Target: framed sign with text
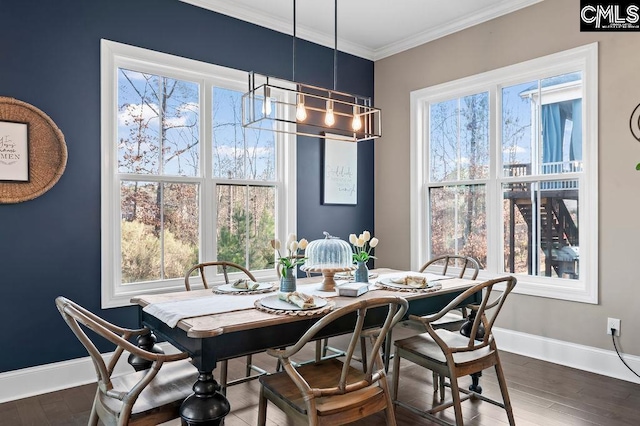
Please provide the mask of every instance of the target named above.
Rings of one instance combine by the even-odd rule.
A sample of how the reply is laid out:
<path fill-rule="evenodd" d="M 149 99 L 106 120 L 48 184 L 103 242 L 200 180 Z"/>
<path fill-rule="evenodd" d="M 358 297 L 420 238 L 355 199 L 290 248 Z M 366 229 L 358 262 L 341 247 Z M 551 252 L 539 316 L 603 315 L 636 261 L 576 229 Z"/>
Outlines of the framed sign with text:
<path fill-rule="evenodd" d="M 357 143 L 337 140 L 325 139 L 324 165 L 323 178 L 324 191 L 323 204 L 334 204 L 357 205 Z"/>
<path fill-rule="evenodd" d="M 28 134 L 29 127 L 28 123 L 5 121 L 0 121 L 0 181 L 17 182 L 29 182 L 29 147 Z"/>

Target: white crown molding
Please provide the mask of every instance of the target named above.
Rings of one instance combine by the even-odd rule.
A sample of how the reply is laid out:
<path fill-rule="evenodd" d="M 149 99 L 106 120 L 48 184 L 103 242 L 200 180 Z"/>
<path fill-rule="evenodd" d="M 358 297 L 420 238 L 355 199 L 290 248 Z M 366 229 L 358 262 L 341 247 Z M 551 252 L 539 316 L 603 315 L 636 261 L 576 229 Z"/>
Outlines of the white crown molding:
<path fill-rule="evenodd" d="M 442 25 L 417 34 L 375 50 L 373 55 L 370 59 L 376 61 L 410 49 L 460 31 L 502 16 L 543 1 L 544 0 L 513 0 L 515 1 L 505 2 L 493 8 L 488 8 L 479 13 L 474 13 L 446 23 Z"/>
<path fill-rule="evenodd" d="M 338 49 L 343 52 L 374 61 L 379 60 L 445 36 L 465 29 L 543 1 L 544 0 L 512 0 L 503 2 L 492 8 L 488 8 L 479 13 L 476 12 L 446 23 L 442 25 L 376 49 L 352 42 L 338 36 Z M 293 33 L 291 21 L 266 13 L 262 10 L 252 9 L 237 3 L 226 0 L 180 0 L 180 1 L 218 13 L 226 15 L 289 35 Z M 334 36 L 305 28 L 304 25 L 297 25 L 296 32 L 296 37 L 334 49 Z"/>
<path fill-rule="evenodd" d="M 504 329 L 494 328 L 493 330 L 500 350 L 514 353 L 610 377 L 635 383 L 640 383 L 639 379 L 624 366 L 617 356 L 616 352 Z M 0 403 L 6 402 L 91 383 L 96 381 L 95 373 L 90 357 L 77 359 L 0 373 Z M 640 357 L 631 355 L 623 354 L 626 363 L 636 371 L 640 371 Z M 127 363 L 124 355 L 115 369 L 118 375 L 132 370 Z M 160 343 L 161 348 L 167 353 L 175 352 L 176 348 L 166 343 Z"/>

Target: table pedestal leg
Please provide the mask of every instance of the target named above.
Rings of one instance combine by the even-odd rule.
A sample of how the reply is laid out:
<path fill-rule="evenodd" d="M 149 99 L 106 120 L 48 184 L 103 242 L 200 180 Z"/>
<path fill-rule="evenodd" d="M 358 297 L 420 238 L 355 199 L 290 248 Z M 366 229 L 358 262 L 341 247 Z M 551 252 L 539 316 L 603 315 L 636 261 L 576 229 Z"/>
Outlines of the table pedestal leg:
<path fill-rule="evenodd" d="M 156 345 L 157 339 L 155 335 L 151 332 L 138 336 L 137 341 L 137 345 L 142 349 L 150 352 L 162 354 L 165 352 L 159 347 L 161 346 Z M 145 370 L 149 368 L 153 362 L 133 354 L 130 354 L 128 358 L 128 363 L 137 371 Z"/>
<path fill-rule="evenodd" d="M 230 406 L 228 400 L 219 392 L 220 386 L 213 377 L 212 372 L 203 372 L 201 371 L 196 382 L 193 387 L 194 393 L 185 399 L 180 408 L 180 414 L 182 421 L 182 425 L 195 426 L 216 426 L 220 425 L 225 416 L 230 412 Z"/>
<path fill-rule="evenodd" d="M 471 374 L 472 382 L 473 383 L 469 386 L 469 390 L 479 394 L 483 393 L 482 392 L 482 388 L 479 384 L 479 378 L 481 377 L 482 373 L 483 372 L 477 372 L 479 373 L 475 373 Z"/>

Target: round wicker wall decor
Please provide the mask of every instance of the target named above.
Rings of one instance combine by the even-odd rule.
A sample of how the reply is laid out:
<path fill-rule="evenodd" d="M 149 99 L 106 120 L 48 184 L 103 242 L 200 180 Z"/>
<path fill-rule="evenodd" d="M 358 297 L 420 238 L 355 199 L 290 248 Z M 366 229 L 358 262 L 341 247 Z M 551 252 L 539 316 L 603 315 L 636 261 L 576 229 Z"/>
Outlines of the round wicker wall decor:
<path fill-rule="evenodd" d="M 63 133 L 47 115 L 37 108 L 27 103 L 8 97 L 0 97 L 0 123 L 24 123 L 28 125 L 28 181 L 21 182 L 5 181 L 0 181 L 0 203 L 17 203 L 33 199 L 43 194 L 56 184 L 65 170 L 67 159 L 67 149 Z"/>

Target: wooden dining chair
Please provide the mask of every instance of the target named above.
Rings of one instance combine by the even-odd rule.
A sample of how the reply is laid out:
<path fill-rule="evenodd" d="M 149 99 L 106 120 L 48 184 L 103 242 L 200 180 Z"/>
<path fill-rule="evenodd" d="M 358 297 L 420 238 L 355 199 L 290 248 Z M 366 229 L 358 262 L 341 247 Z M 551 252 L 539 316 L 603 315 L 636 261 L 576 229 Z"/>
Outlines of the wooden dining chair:
<path fill-rule="evenodd" d="M 271 401 L 297 424 L 320 425 L 337 425 L 352 422 L 381 411 L 385 411 L 387 424 L 396 425 L 391 396 L 381 355 L 381 347 L 386 334 L 404 315 L 408 307 L 408 302 L 403 298 L 391 296 L 360 300 L 331 312 L 316 323 L 301 337 L 295 345 L 287 349 L 270 349 L 266 353 L 278 358 L 284 367 L 284 371 L 260 377 L 261 388 L 259 402 L 258 425 L 262 426 L 266 424 L 267 401 Z M 318 334 L 330 329 L 333 321 L 353 323 L 353 331 L 344 360 L 333 358 L 302 366 L 295 366 L 290 359 L 308 342 L 314 339 Z M 371 362 L 365 372 L 350 365 L 364 327 L 368 322 L 372 321 L 371 317 L 385 320 L 377 336 L 371 336 L 372 341 L 370 355 Z"/>
<path fill-rule="evenodd" d="M 230 284 L 231 282 L 229 275 L 234 273 L 239 275 L 243 278 L 247 278 L 256 283 L 254 275 L 242 265 L 227 261 L 211 261 L 197 264 L 190 268 L 185 275 L 185 287 L 187 291 L 191 290 L 191 285 L 190 280 L 196 277 L 200 277 L 204 288 L 210 288 L 207 279 L 206 270 L 215 270 L 217 274 L 221 270 L 226 284 Z M 224 360 L 220 361 L 220 392 L 226 396 L 226 387 L 246 382 L 267 373 L 267 371 L 253 364 L 252 354 L 246 355 L 245 366 L 245 377 L 229 381 L 228 378 L 228 360 Z M 258 374 L 251 374 L 255 372 Z"/>
<path fill-rule="evenodd" d="M 192 393 L 192 387 L 198 377 L 198 370 L 189 362 L 187 353 L 180 353 L 169 355 L 145 351 L 129 341 L 133 337 L 145 334 L 150 331 L 146 328 L 134 330 L 119 327 L 110 323 L 64 297 L 60 296 L 55 301 L 57 307 L 65 321 L 88 352 L 93 362 L 97 376 L 97 388 L 88 424 L 94 426 L 101 420 L 104 425 L 156 425 L 179 417 L 179 409 L 184 399 Z M 113 370 L 124 350 L 151 362 L 151 367 L 145 370 L 113 377 Z M 116 349 L 109 359 L 107 363 L 93 342 L 85 332 L 86 328 L 116 345 Z"/>
<path fill-rule="evenodd" d="M 422 322 L 428 332 L 394 342 L 395 354 L 393 369 L 394 390 L 393 395 L 394 403 L 410 410 L 422 416 L 443 423 L 442 418 L 433 415 L 453 406 L 455 413 L 455 425 L 463 426 L 461 402 L 471 398 L 478 398 L 504 408 L 510 425 L 515 424 L 511 405 L 496 343 L 492 331 L 494 323 L 507 297 L 516 284 L 516 278 L 510 276 L 491 280 L 476 285 L 459 295 L 438 313 L 424 317 L 411 316 L 411 318 Z M 398 399 L 399 381 L 401 371 L 400 360 L 403 358 L 435 372 L 440 376 L 449 378 L 448 384 L 451 389 L 451 400 L 444 402 L 444 392 L 440 392 L 440 404 L 434 406 L 429 410 L 423 411 Z M 478 293 L 483 294 L 481 301 L 478 305 L 467 305 L 476 312 L 468 337 L 458 332 L 434 328 L 432 324 L 470 297 Z M 495 369 L 503 401 L 501 402 L 487 398 L 475 392 L 458 387 L 458 377 L 476 373 L 493 366 Z M 497 284 L 504 284 L 504 290 L 493 289 Z"/>
<path fill-rule="evenodd" d="M 435 257 L 426 262 L 419 270 L 421 272 L 430 272 L 442 275 L 475 280 L 478 276 L 480 267 L 477 260 L 469 256 L 449 254 Z M 465 306 L 452 310 L 438 320 L 431 324 L 434 329 L 443 328 L 452 331 L 459 331 L 467 320 L 469 311 Z M 444 377 L 439 376 L 437 372 L 433 371 L 433 380 L 434 392 L 439 390 L 444 393 Z M 421 322 L 417 321 L 409 320 L 413 326 L 421 331 L 425 331 Z"/>

